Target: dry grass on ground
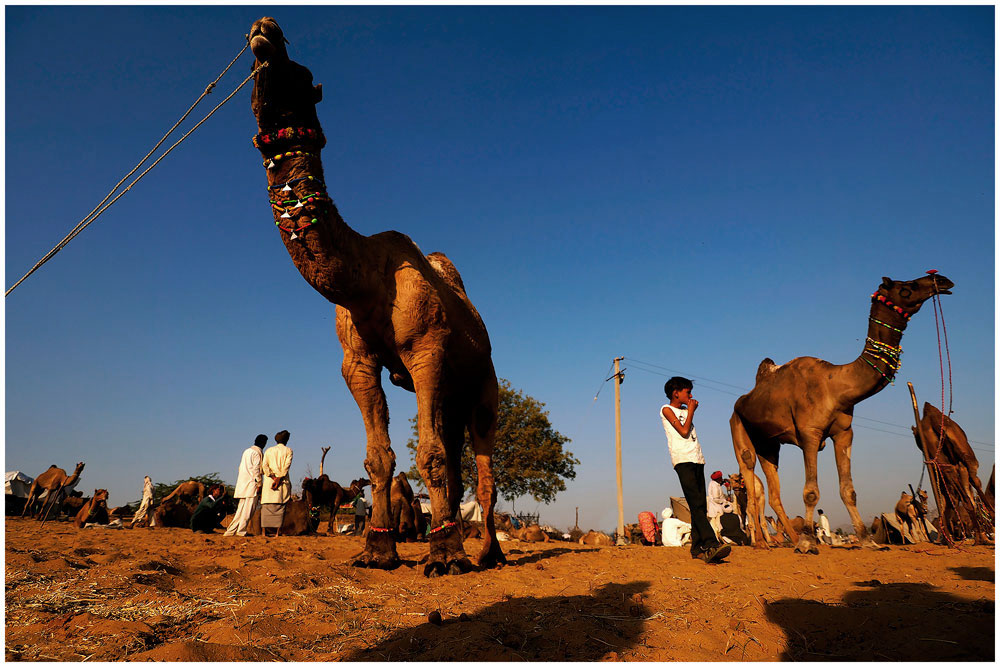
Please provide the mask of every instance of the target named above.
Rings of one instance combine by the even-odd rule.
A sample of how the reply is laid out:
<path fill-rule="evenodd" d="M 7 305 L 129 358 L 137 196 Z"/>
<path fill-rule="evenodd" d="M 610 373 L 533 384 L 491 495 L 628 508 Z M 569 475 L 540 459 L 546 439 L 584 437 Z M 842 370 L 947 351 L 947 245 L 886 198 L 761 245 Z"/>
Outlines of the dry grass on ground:
<path fill-rule="evenodd" d="M 428 580 L 421 575 L 426 544 L 400 544 L 403 566 L 390 572 L 353 568 L 347 563 L 363 547 L 360 537 L 325 536 L 267 539 L 196 535 L 186 530 L 77 530 L 69 524 L 6 519 L 6 660 L 340 661 L 439 660 L 567 661 L 616 660 L 736 661 L 741 660 L 994 660 L 995 551 L 990 547 L 947 548 L 925 545 L 885 550 L 823 548 L 819 556 L 801 556 L 784 547 L 767 551 L 736 547 L 727 564 L 711 566 L 692 560 L 686 550 L 657 547 L 591 548 L 569 543 L 503 543 L 511 564 L 501 569 Z M 442 624 L 427 622 L 431 611 L 440 611 Z M 468 540 L 466 550 L 475 554 L 480 541 Z"/>

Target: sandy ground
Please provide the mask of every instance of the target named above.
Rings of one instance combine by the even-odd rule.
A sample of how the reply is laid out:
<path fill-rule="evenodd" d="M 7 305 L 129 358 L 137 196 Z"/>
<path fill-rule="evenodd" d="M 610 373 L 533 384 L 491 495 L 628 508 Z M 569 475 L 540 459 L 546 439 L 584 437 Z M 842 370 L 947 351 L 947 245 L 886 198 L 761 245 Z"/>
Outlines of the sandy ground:
<path fill-rule="evenodd" d="M 685 549 L 641 546 L 595 548 L 565 543 L 503 543 L 511 564 L 501 569 L 426 580 L 418 562 L 427 550 L 421 542 L 398 545 L 404 564 L 392 572 L 354 568 L 348 562 L 363 547 L 361 538 L 342 536 L 227 538 L 179 529 L 141 530 L 76 529 L 70 524 L 6 518 L 6 660 L 334 661 L 445 660 L 563 661 L 618 660 L 738 661 L 743 660 L 994 660 L 995 633 L 995 567 L 993 547 L 894 547 L 888 550 L 822 548 L 820 556 L 800 556 L 787 547 L 765 551 L 736 547 L 725 565 L 710 565 L 692 559 Z M 480 541 L 467 540 L 466 550 L 476 554 Z M 444 619 L 438 626 L 427 619 L 434 610 Z"/>

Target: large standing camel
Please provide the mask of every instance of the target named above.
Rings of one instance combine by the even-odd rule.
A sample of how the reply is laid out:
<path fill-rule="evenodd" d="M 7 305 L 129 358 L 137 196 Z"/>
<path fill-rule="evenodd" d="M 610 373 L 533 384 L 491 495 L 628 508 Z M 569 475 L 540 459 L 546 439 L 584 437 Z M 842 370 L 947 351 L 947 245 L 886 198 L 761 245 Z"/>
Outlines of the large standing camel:
<path fill-rule="evenodd" d="M 79 480 L 79 476 L 86 464 L 79 462 L 71 476 L 67 476 L 66 471 L 52 464 L 47 470 L 36 477 L 30 487 L 28 497 L 22 512 L 22 518 L 26 513 L 30 516 L 34 516 L 32 506 L 44 492 L 46 496 L 42 507 L 39 511 L 39 517 L 44 517 L 45 511 L 57 498 L 65 487 L 74 487 Z"/>
<path fill-rule="evenodd" d="M 263 17 L 251 26 L 250 45 L 260 69 L 255 76 L 251 105 L 260 131 L 253 141 L 263 154 L 274 217 L 283 243 L 303 278 L 336 307 L 336 330 L 344 352 L 342 374 L 362 413 L 367 435 L 366 469 L 372 482 L 373 507 L 371 527 L 356 565 L 391 569 L 399 563 L 392 527 L 390 489 L 395 460 L 388 433 L 388 410 L 381 379 L 382 369 L 388 369 L 390 382 L 417 394 L 419 443 L 415 461 L 429 491 L 432 508 L 430 555 L 424 574 L 460 573 L 470 568 L 455 517 L 462 495 L 460 463 L 466 428 L 470 434 L 478 468 L 477 499 L 486 514 L 487 533 L 477 562 L 484 568 L 506 561 L 496 539 L 492 508 L 496 499 L 492 467 L 499 392 L 486 327 L 467 295 L 458 271 L 443 253 L 424 254 L 406 235 L 392 231 L 365 237 L 347 226 L 326 192 L 319 153 L 325 142 L 314 106 L 322 97 L 321 86 L 313 86 L 310 70 L 288 59 L 283 32 L 272 17 Z"/>
<path fill-rule="evenodd" d="M 759 458 L 766 477 L 770 503 L 792 541 L 796 542 L 796 534 L 782 505 L 778 472 L 780 444 L 794 444 L 803 450 L 806 480 L 803 495 L 806 508 L 805 527 L 796 547 L 799 552 L 817 552 L 813 523 L 813 511 L 819 500 L 817 477 L 817 455 L 829 437 L 833 442 L 840 484 L 840 494 L 859 538 L 867 538 L 868 532 L 858 512 L 850 468 L 853 410 L 857 403 L 877 393 L 890 383 L 899 367 L 901 337 L 910 317 L 918 312 L 923 302 L 937 294 L 949 294 L 954 283 L 942 275 L 929 275 L 910 281 L 895 281 L 885 277 L 873 295 L 865 346 L 857 359 L 849 364 L 835 365 L 815 357 L 800 357 L 778 366 L 770 359 L 763 359 L 757 371 L 755 387 L 736 401 L 730 422 L 734 448 L 741 473 L 748 480 Z M 753 506 L 755 489 L 748 487 L 749 504 Z M 755 545 L 764 545 L 762 540 L 754 540 Z"/>

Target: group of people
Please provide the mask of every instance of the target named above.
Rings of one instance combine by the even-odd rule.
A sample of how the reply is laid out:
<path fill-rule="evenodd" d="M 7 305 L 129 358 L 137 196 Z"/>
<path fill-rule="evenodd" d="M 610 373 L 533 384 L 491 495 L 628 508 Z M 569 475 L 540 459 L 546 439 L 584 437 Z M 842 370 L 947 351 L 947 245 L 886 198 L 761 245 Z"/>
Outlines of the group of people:
<path fill-rule="evenodd" d="M 289 431 L 283 430 L 274 435 L 275 445 L 264 451 L 268 438 L 264 433 L 257 435 L 253 444 L 244 450 L 240 461 L 234 495 L 238 502 L 236 512 L 224 534 L 228 536 L 246 536 L 249 523 L 257 508 L 261 507 L 261 528 L 264 535 L 270 528 L 279 534 L 286 505 L 293 497 L 289 473 L 294 453 L 287 445 L 290 435 Z M 190 528 L 196 532 L 214 532 L 226 515 L 225 504 L 221 502 L 226 494 L 225 488 L 221 483 L 210 486 L 208 492 L 196 508 L 190 520 Z M 144 477 L 142 501 L 129 526 L 133 528 L 148 518 L 152 527 L 154 518 L 150 514 L 154 492 L 152 479 L 148 475 Z"/>
<path fill-rule="evenodd" d="M 289 430 L 282 430 L 274 435 L 275 444 L 264 451 L 268 438 L 263 433 L 256 436 L 254 443 L 242 453 L 234 495 L 238 502 L 236 513 L 225 532 L 225 536 L 246 536 L 250 520 L 259 505 L 262 534 L 266 536 L 271 528 L 279 535 L 286 505 L 293 498 L 289 473 L 293 458 L 293 450 L 287 446 L 290 436 Z M 197 529 L 192 518 L 192 530 Z"/>
<path fill-rule="evenodd" d="M 692 395 L 693 384 L 688 378 L 672 377 L 664 384 L 664 392 L 670 402 L 660 408 L 660 416 L 666 436 L 672 464 L 677 474 L 691 514 L 691 523 L 688 524 L 673 516 L 669 507 L 663 511 L 663 544 L 679 546 L 685 542 L 689 531 L 692 557 L 701 559 L 708 563 L 719 563 L 731 553 L 731 547 L 723 542 L 728 541 L 738 544 L 748 544 L 749 539 L 744 531 L 731 491 L 727 493 L 728 482 L 718 470 L 712 473 L 711 480 L 706 491 L 704 469 L 705 461 L 692 419 L 699 403 Z M 817 538 L 828 544 L 832 543 L 829 522 L 823 511 L 819 509 L 816 530 Z"/>

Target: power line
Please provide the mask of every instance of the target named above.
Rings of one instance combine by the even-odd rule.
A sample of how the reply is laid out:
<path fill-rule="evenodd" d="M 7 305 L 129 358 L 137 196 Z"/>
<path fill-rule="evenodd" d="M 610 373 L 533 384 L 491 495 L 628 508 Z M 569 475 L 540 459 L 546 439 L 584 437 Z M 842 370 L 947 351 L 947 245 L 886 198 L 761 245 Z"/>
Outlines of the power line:
<path fill-rule="evenodd" d="M 600 392 L 603 388 L 608 380 L 611 378 L 606 377 L 606 379 L 602 380 L 598 390 L 594 397 L 594 401 L 596 401 L 598 397 Z M 610 372 L 614 365 L 614 362 L 612 361 L 604 375 L 607 376 Z"/>
<path fill-rule="evenodd" d="M 672 369 L 648 362 L 626 357 L 625 359 L 631 363 L 634 369 L 639 370 L 663 377 L 671 377 L 667 374 L 649 369 L 635 364 L 641 364 L 673 373 L 682 374 L 686 377 L 696 378 L 702 381 L 709 382 L 739 389 L 745 393 L 751 389 L 727 383 L 693 375 L 680 370 Z M 854 424 L 855 427 L 867 429 L 907 438 L 912 437 L 911 427 L 857 415 L 853 418 L 877 423 L 905 430 L 908 433 L 898 433 L 860 424 Z M 976 451 L 994 453 L 995 449 L 987 450 L 971 446 L 972 443 L 994 448 L 993 443 L 972 440 L 968 440 L 971 448 Z M 706 385 L 702 387 L 718 392 L 738 397 L 743 395 Z"/>

